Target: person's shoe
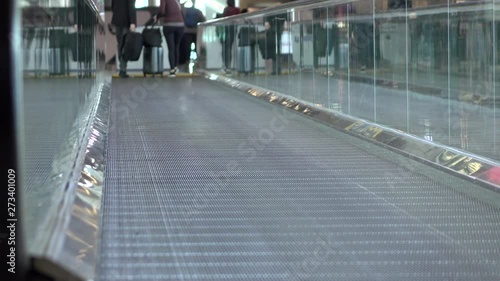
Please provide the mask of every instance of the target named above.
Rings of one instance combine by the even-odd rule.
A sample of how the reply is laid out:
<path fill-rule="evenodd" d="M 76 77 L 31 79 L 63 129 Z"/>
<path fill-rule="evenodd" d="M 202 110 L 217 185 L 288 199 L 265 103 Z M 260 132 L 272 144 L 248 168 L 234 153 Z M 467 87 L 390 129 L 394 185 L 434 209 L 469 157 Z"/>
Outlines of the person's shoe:
<path fill-rule="evenodd" d="M 119 77 L 122 78 L 129 78 L 130 76 L 124 71 L 120 71 L 119 73 Z"/>
<path fill-rule="evenodd" d="M 232 74 L 231 70 L 229 69 L 225 69 L 225 74 L 229 76 L 233 75 Z"/>
<path fill-rule="evenodd" d="M 170 77 L 176 77 L 176 71 L 177 70 L 173 69 L 171 71 L 170 69 L 169 76 Z"/>

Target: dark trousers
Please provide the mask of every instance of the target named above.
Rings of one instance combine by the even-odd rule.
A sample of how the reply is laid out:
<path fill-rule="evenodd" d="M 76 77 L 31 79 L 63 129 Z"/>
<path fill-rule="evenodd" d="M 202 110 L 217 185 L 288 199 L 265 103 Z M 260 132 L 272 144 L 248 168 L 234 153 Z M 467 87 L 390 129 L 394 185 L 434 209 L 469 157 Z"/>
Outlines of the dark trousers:
<path fill-rule="evenodd" d="M 119 62 L 119 70 L 122 71 L 126 72 L 127 68 L 127 61 L 123 59 L 122 51 L 123 45 L 124 40 L 123 39 L 125 35 L 129 32 L 129 28 L 127 27 L 120 27 L 116 26 L 115 29 L 116 36 L 117 42 L 117 54 L 116 56 L 117 60 L 116 60 L 118 65 Z"/>
<path fill-rule="evenodd" d="M 373 24 L 363 22 L 359 22 L 352 25 L 353 37 L 350 46 L 351 64 L 349 64 L 353 67 L 358 67 L 372 69 L 374 68 L 374 52 L 373 45 L 374 47 Z"/>
<path fill-rule="evenodd" d="M 232 27 L 227 29 L 225 39 L 221 42 L 222 44 L 222 55 L 224 67 L 227 69 L 231 69 L 232 60 L 233 48 L 235 37 L 235 33 Z"/>
<path fill-rule="evenodd" d="M 281 74 L 282 67 L 281 62 L 282 64 L 281 44 L 281 38 L 283 31 L 282 27 L 278 26 L 277 30 L 274 33 L 274 37 L 276 49 L 275 52 L 276 52 L 276 56 L 273 60 L 273 72 L 271 73 L 277 74 Z"/>
<path fill-rule="evenodd" d="M 179 52 L 181 40 L 183 36 L 184 31 L 184 27 L 179 26 L 163 26 L 163 32 L 166 39 L 169 55 L 169 59 L 170 69 L 173 69 L 178 66 L 179 62 L 179 58 L 180 56 Z"/>
<path fill-rule="evenodd" d="M 190 58 L 191 50 L 191 46 L 193 42 L 195 45 L 195 50 L 196 52 L 197 40 L 197 34 L 195 33 L 184 33 L 184 34 L 181 41 L 180 48 L 179 65 L 182 65 L 188 63 Z"/>

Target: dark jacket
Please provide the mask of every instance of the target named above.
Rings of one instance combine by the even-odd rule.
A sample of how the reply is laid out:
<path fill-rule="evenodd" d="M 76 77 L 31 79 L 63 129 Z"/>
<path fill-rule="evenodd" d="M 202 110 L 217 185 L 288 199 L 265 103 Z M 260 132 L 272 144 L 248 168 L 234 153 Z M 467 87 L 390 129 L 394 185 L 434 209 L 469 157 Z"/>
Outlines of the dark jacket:
<path fill-rule="evenodd" d="M 135 5 L 135 0 L 112 0 L 112 10 L 113 14 L 111 23 L 118 27 L 128 27 L 132 24 L 137 25 L 137 21 Z"/>
<path fill-rule="evenodd" d="M 240 14 L 240 9 L 237 7 L 232 7 L 227 6 L 224 10 L 222 16 L 225 17 L 236 15 Z"/>
<path fill-rule="evenodd" d="M 79 29 L 89 29 L 94 27 L 94 26 L 97 22 L 96 14 L 94 12 L 89 6 L 85 0 L 77 0 L 74 2 L 78 2 L 75 5 L 73 12 L 74 19 L 73 20 L 73 24 L 78 26 Z"/>
<path fill-rule="evenodd" d="M 181 10 L 181 6 L 178 0 L 161 0 L 159 11 L 158 15 L 157 16 L 161 24 L 165 25 L 174 24 L 179 24 L 180 26 L 184 26 L 184 19 Z"/>
<path fill-rule="evenodd" d="M 278 33 L 278 37 L 280 37 L 282 32 L 283 32 L 284 24 L 285 21 L 290 21 L 289 19 L 289 15 L 287 14 L 280 14 L 276 15 L 273 15 L 269 16 L 264 19 L 265 22 L 269 22 L 272 30 Z"/>

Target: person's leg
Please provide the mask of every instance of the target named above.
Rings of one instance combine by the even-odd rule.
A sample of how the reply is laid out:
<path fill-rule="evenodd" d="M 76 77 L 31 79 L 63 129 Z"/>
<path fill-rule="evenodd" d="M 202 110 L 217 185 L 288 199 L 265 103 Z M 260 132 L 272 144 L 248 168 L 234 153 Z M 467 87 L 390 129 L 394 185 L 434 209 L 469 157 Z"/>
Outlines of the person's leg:
<path fill-rule="evenodd" d="M 233 32 L 229 32 L 227 37 L 225 49 L 226 57 L 226 69 L 231 69 L 232 59 L 232 54 L 233 50 L 232 50 L 234 42 L 235 36 Z"/>
<path fill-rule="evenodd" d="M 282 57 L 281 54 L 281 46 L 282 48 L 281 36 L 283 31 L 281 27 L 278 26 L 277 28 L 276 35 L 276 43 L 275 43 L 277 47 L 276 50 L 276 59 L 274 60 L 273 71 L 276 74 L 281 74 L 281 62 L 280 58 Z"/>
<path fill-rule="evenodd" d="M 223 52 L 223 56 L 224 68 L 229 70 L 231 62 L 231 57 L 230 59 L 231 53 L 230 42 L 229 38 L 226 38 L 225 42 L 224 40 Z"/>
<path fill-rule="evenodd" d="M 179 51 L 179 65 L 181 66 L 189 62 L 190 52 L 189 34 L 184 34 L 184 36 L 182 37 L 180 46 Z"/>
<path fill-rule="evenodd" d="M 190 62 L 191 55 L 192 51 L 192 48 L 191 48 L 194 42 L 194 50 L 195 54 L 197 52 L 196 37 L 197 37 L 196 33 L 192 33 L 190 34 L 184 34 L 184 37 L 187 37 L 188 41 L 187 44 L 188 42 L 188 62 Z"/>
<path fill-rule="evenodd" d="M 174 70 L 174 69 L 176 65 L 175 43 L 175 38 L 173 31 L 173 27 L 165 26 L 163 28 L 163 32 L 166 39 L 169 54 L 168 55 L 169 57 L 170 71 Z"/>
<path fill-rule="evenodd" d="M 178 27 L 174 30 L 173 34 L 174 34 L 175 53 L 175 61 L 174 59 L 175 67 L 176 69 L 179 63 L 180 45 L 184 32 L 184 27 Z"/>
<path fill-rule="evenodd" d="M 197 46 L 198 48 L 197 41 L 197 33 L 193 33 L 195 34 L 191 34 L 191 40 L 193 44 L 194 42 L 194 50 L 196 54 L 197 52 Z"/>
<path fill-rule="evenodd" d="M 124 37 L 127 32 L 128 29 L 121 27 L 116 27 L 115 29 L 117 44 L 117 48 L 116 61 L 121 75 L 125 75 L 127 68 L 127 61 L 124 60 L 122 52 L 123 42 Z"/>

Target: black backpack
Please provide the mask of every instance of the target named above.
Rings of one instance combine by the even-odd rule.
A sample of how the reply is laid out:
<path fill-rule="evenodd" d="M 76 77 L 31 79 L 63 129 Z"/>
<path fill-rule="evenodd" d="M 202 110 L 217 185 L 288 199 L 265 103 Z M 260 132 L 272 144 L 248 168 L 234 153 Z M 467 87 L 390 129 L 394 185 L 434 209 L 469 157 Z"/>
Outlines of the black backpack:
<path fill-rule="evenodd" d="M 135 61 L 139 60 L 142 51 L 143 43 L 143 37 L 141 33 L 133 32 L 127 32 L 123 39 L 122 52 L 123 59 L 126 61 Z"/>
<path fill-rule="evenodd" d="M 199 21 L 199 19 L 198 10 L 195 8 L 187 8 L 186 11 L 184 20 L 186 28 L 187 27 L 196 27 Z"/>

